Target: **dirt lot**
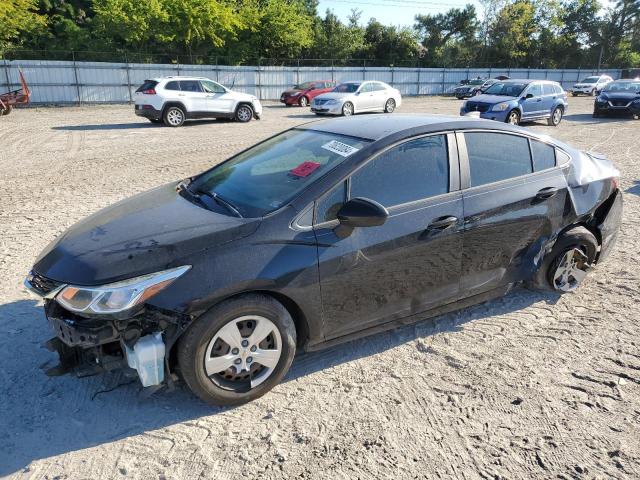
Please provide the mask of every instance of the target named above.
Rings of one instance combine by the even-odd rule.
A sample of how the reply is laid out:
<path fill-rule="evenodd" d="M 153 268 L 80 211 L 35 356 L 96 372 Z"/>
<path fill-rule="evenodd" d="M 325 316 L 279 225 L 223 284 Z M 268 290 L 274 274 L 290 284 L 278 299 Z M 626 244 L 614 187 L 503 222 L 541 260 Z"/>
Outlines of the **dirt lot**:
<path fill-rule="evenodd" d="M 138 382 L 130 383 L 117 374 L 88 378 L 46 378 L 39 367 L 54 364 L 54 356 L 39 345 L 50 336 L 41 308 L 24 293 L 21 283 L 39 251 L 65 228 L 90 213 L 131 194 L 200 171 L 270 134 L 313 119 L 307 112 L 268 104 L 262 121 L 246 125 L 211 121 L 192 123 L 180 129 L 163 128 L 135 118 L 130 106 L 23 109 L 0 119 L 0 337 L 0 477 L 47 479 L 326 478 L 336 479 L 375 478 L 640 478 L 640 272 L 637 261 L 640 244 L 640 161 L 639 154 L 640 120 L 591 120 L 591 98 L 571 98 L 571 112 L 558 129 L 541 122 L 527 126 L 586 149 L 603 152 L 615 161 L 622 172 L 621 187 L 627 193 L 622 237 L 612 258 L 597 269 L 578 292 L 561 297 L 520 289 L 499 300 L 391 332 L 297 358 L 285 382 L 264 398 L 239 408 L 212 410 L 183 389 L 142 399 Z M 457 113 L 459 102 L 452 99 L 407 99 L 400 112 Z"/>

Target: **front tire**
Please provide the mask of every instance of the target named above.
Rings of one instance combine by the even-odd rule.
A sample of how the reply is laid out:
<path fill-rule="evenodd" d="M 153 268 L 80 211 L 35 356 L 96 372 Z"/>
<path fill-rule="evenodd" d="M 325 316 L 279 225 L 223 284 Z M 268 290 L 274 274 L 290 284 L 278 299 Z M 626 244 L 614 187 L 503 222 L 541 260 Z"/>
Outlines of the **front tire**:
<path fill-rule="evenodd" d="M 236 121 L 242 123 L 246 123 L 250 121 L 253 117 L 254 113 L 253 109 L 249 105 L 243 104 L 237 108 L 235 116 Z"/>
<path fill-rule="evenodd" d="M 302 96 L 299 100 L 299 106 L 305 108 L 303 107 L 307 107 L 309 103 L 308 99 L 306 96 Z"/>
<path fill-rule="evenodd" d="M 345 116 L 350 116 L 354 114 L 354 105 L 350 102 L 345 102 L 345 103 L 342 108 L 342 115 Z"/>
<path fill-rule="evenodd" d="M 384 112 L 387 113 L 392 113 L 395 111 L 396 107 L 396 103 L 394 99 L 388 99 L 386 103 L 385 102 Z"/>
<path fill-rule="evenodd" d="M 562 120 L 563 112 L 562 108 L 558 107 L 556 107 L 552 112 L 550 118 L 546 119 L 549 126 L 558 126 Z"/>
<path fill-rule="evenodd" d="M 186 119 L 186 114 L 184 110 L 180 107 L 176 106 L 172 106 L 165 109 L 163 117 L 163 121 L 165 125 L 173 128 L 182 126 Z"/>
<path fill-rule="evenodd" d="M 520 115 L 518 111 L 514 109 L 514 110 L 510 111 L 506 118 L 505 122 L 514 125 L 519 125 L 520 121 Z"/>
<path fill-rule="evenodd" d="M 578 95 L 578 93 L 574 92 L 572 92 L 572 96 L 575 97 L 579 96 Z"/>
<path fill-rule="evenodd" d="M 597 92 L 595 88 L 591 90 L 590 95 L 592 96 L 596 96 L 597 94 Z"/>
<path fill-rule="evenodd" d="M 556 242 L 551 252 L 545 256 L 540 267 L 533 278 L 533 286 L 545 290 L 551 290 L 561 293 L 571 292 L 578 288 L 586 276 L 590 266 L 595 260 L 597 254 L 598 242 L 594 235 L 584 227 L 574 227 L 563 234 Z"/>
<path fill-rule="evenodd" d="M 6 105 L 6 107 L 0 109 L 0 116 L 4 116 L 8 115 L 12 112 L 13 108 L 12 105 Z"/>
<path fill-rule="evenodd" d="M 296 348 L 296 331 L 292 318 L 284 306 L 271 297 L 260 294 L 247 294 L 223 302 L 199 317 L 181 338 L 178 345 L 178 362 L 181 375 L 191 390 L 204 401 L 213 405 L 239 405 L 253 400 L 265 394 L 281 381 L 289 369 L 294 357 Z"/>

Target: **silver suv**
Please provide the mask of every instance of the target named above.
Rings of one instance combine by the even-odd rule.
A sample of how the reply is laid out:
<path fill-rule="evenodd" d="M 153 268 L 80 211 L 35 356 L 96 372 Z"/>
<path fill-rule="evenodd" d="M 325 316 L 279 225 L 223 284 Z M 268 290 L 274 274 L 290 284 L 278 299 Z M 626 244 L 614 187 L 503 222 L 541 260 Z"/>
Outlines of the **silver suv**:
<path fill-rule="evenodd" d="M 154 123 L 162 123 L 171 127 L 180 127 L 186 119 L 205 118 L 221 118 L 234 119 L 240 122 L 249 122 L 252 118 L 259 119 L 262 113 L 262 105 L 256 96 L 233 91 L 214 81 L 203 77 L 184 77 L 173 76 L 146 80 L 135 92 L 135 114 L 148 119 Z"/>

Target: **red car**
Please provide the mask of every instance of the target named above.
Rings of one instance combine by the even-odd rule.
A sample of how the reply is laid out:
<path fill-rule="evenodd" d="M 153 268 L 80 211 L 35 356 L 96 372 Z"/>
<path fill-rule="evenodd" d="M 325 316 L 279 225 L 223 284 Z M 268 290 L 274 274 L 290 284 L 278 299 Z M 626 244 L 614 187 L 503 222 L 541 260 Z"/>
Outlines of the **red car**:
<path fill-rule="evenodd" d="M 282 93 L 280 100 L 283 103 L 287 106 L 298 105 L 302 107 L 307 107 L 313 98 L 321 94 L 329 92 L 335 87 L 336 83 L 328 80 L 321 80 L 319 81 L 312 81 L 303 83 L 299 85 L 295 85 L 293 88 Z"/>

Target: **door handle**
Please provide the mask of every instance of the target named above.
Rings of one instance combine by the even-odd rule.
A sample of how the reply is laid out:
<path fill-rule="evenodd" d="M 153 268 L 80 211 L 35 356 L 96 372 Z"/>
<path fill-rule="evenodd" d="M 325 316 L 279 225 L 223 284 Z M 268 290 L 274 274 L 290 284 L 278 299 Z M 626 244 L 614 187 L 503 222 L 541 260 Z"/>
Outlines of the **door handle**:
<path fill-rule="evenodd" d="M 433 230 L 443 230 L 457 223 L 458 218 L 454 216 L 445 216 L 437 219 L 430 223 L 427 228 Z"/>
<path fill-rule="evenodd" d="M 186 95 L 184 94 L 178 94 L 178 96 L 183 97 Z"/>
<path fill-rule="evenodd" d="M 538 191 L 536 195 L 537 200 L 538 199 L 547 199 L 553 197 L 558 191 L 558 189 L 554 187 L 547 187 Z"/>

